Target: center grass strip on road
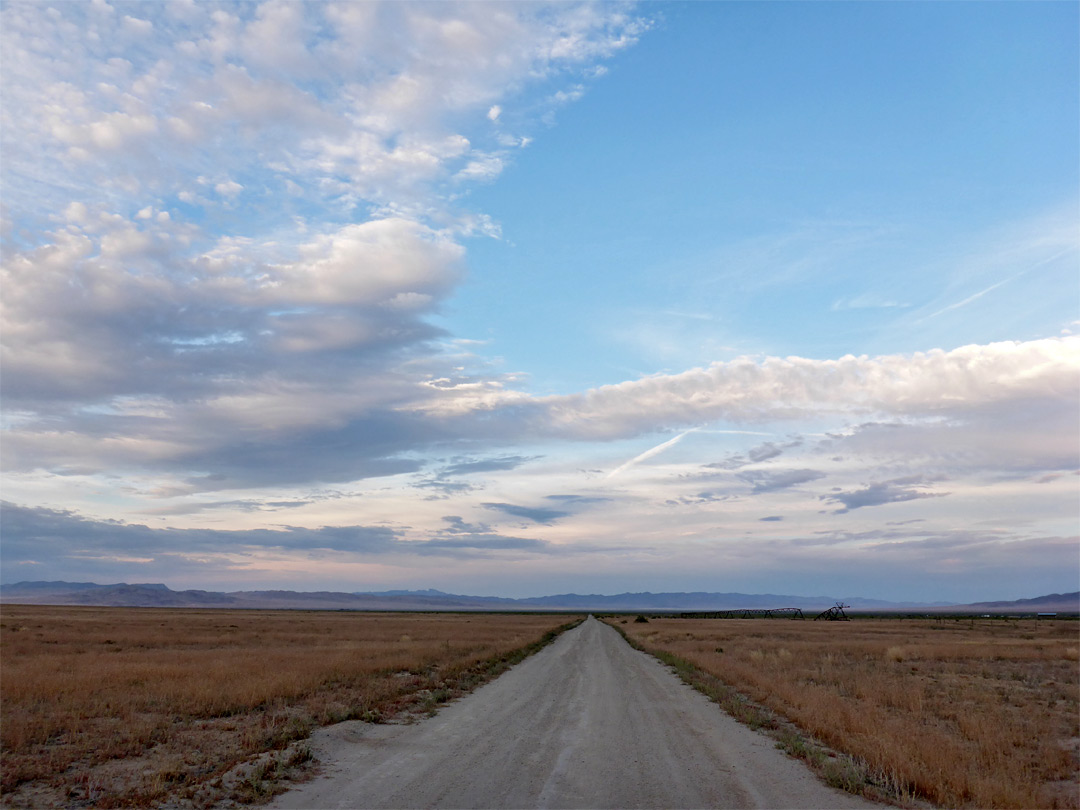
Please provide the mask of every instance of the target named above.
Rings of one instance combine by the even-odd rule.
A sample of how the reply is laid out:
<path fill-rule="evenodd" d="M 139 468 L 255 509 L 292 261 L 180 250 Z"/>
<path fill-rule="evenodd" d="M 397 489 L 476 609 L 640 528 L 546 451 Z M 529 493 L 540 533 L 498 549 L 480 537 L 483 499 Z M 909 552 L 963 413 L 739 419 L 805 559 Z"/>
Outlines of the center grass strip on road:
<path fill-rule="evenodd" d="M 264 800 L 276 790 L 273 782 L 310 757 L 303 742 L 315 727 L 350 719 L 384 722 L 413 713 L 434 713 L 439 705 L 490 681 L 582 620 L 551 614 L 399 614 L 299 611 L 256 611 L 5 606 L 0 624 L 0 685 L 4 720 L 0 727 L 0 804 L 7 808 L 91 804 L 96 807 L 150 806 L 163 802 L 200 808 L 230 797 L 238 801 Z M 225 778 L 237 765 L 255 760 L 256 765 L 240 781 Z"/>

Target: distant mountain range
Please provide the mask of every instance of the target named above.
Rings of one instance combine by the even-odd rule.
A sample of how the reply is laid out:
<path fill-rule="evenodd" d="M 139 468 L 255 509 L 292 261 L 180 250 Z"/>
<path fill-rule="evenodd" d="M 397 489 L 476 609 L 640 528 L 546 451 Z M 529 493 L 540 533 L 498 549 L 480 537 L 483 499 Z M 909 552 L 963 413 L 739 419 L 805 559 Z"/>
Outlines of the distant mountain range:
<path fill-rule="evenodd" d="M 965 607 L 993 612 L 1076 612 L 1080 611 L 1080 591 L 1062 594 L 1051 594 L 1034 598 L 1009 601 L 1002 601 L 974 603 Z"/>
<path fill-rule="evenodd" d="M 482 600 L 487 604 L 501 604 L 532 609 L 557 609 L 615 611 L 716 611 L 743 608 L 757 609 L 764 608 L 795 607 L 821 610 L 836 603 L 837 598 L 826 596 L 807 597 L 771 594 L 685 592 L 669 593 L 626 593 L 615 595 L 581 594 L 567 594 L 517 599 L 464 596 L 428 590 L 424 591 L 387 591 L 369 595 L 435 598 L 455 600 Z M 863 610 L 881 610 L 901 608 L 919 608 L 931 606 L 924 603 L 897 603 L 857 597 L 844 599 L 844 603 Z M 940 606 L 946 603 L 936 603 L 932 606 Z"/>
<path fill-rule="evenodd" d="M 830 596 L 811 597 L 769 594 L 717 593 L 627 593 L 615 595 L 566 594 L 518 599 L 451 594 L 429 589 L 346 593 L 342 592 L 242 591 L 225 593 L 200 590 L 173 591 L 164 584 L 114 584 L 58 582 L 22 582 L 0 586 L 0 602 L 11 604 L 211 608 L 434 611 L 439 610 L 492 610 L 633 612 L 700 612 L 739 609 L 798 607 L 807 612 L 823 610 L 841 600 L 855 612 L 893 611 L 1080 612 L 1080 593 L 1055 594 L 1024 600 L 970 604 L 894 602 L 855 597 L 839 600 Z"/>

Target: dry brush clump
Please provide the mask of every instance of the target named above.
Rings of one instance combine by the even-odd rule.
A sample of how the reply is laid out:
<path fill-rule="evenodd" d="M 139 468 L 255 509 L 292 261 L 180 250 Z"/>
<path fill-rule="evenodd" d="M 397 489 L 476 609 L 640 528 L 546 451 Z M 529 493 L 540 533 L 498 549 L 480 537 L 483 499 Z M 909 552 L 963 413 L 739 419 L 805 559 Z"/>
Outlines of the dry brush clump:
<path fill-rule="evenodd" d="M 4 606 L 0 618 L 0 798 L 6 807 L 78 802 L 99 807 L 146 806 L 168 799 L 207 804 L 230 792 L 237 800 L 260 800 L 275 788 L 267 773 L 280 778 L 286 765 L 298 765 L 311 756 L 300 743 L 315 726 L 352 718 L 380 722 L 404 712 L 433 712 L 436 706 L 484 682 L 544 643 L 571 620 L 567 616 L 490 614 L 384 614 L 348 612 L 250 611 Z M 243 784 L 231 787 L 221 780 L 234 766 L 266 752 L 279 752 L 255 768 Z"/>
<path fill-rule="evenodd" d="M 644 649 L 675 665 L 683 677 L 705 691 L 750 724 L 768 724 L 743 696 L 793 722 L 800 730 L 843 754 L 895 797 L 914 797 L 947 807 L 1009 808 L 1078 807 L 1080 726 L 1078 624 L 1072 621 L 860 620 L 844 623 L 816 623 L 785 620 L 728 620 L 653 618 L 648 625 L 622 624 L 619 629 Z M 861 780 L 852 774 L 847 788 L 859 792 Z M 783 746 L 797 755 L 801 744 L 790 740 Z"/>

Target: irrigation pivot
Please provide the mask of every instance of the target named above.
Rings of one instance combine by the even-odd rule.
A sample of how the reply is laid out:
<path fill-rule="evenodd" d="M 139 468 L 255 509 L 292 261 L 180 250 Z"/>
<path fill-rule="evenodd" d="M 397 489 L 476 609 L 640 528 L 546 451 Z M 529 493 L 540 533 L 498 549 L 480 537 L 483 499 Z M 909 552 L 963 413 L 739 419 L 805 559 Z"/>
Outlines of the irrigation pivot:
<path fill-rule="evenodd" d="M 679 618 L 719 618 L 723 619 L 734 618 L 781 618 L 804 619 L 801 608 L 740 609 L 706 612 L 684 612 L 679 614 Z"/>
<path fill-rule="evenodd" d="M 844 612 L 845 607 L 850 608 L 850 605 L 845 605 L 838 601 L 834 606 L 829 608 L 818 615 L 814 620 L 843 621 L 851 621 Z"/>

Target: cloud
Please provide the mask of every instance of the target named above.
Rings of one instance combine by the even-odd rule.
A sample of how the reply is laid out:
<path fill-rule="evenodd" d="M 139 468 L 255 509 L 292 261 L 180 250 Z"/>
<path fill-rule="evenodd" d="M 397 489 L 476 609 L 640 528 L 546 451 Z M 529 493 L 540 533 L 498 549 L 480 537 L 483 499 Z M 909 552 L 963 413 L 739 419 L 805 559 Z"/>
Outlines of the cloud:
<path fill-rule="evenodd" d="M 492 531 L 490 527 L 485 524 L 473 524 L 467 523 L 461 516 L 451 515 L 442 518 L 445 525 L 441 532 L 448 534 L 486 534 Z"/>
<path fill-rule="evenodd" d="M 440 470 L 438 474 L 442 476 L 448 476 L 510 470 L 515 469 L 528 462 L 537 460 L 537 456 L 526 456 L 513 455 L 480 459 L 458 458 L 452 460 L 450 464 Z"/>
<path fill-rule="evenodd" d="M 1039 477 L 1035 479 L 1035 483 L 1043 484 L 1050 483 L 1059 479 L 1063 476 L 1059 473 L 1050 473 Z"/>
<path fill-rule="evenodd" d="M 77 565 L 82 561 L 114 559 L 132 562 L 180 564 L 184 560 L 200 560 L 207 566 L 229 559 L 252 559 L 266 553 L 329 552 L 361 558 L 396 556 L 474 556 L 497 552 L 553 553 L 559 549 L 543 540 L 499 535 L 485 526 L 469 524 L 456 517 L 445 518 L 446 528 L 423 539 L 405 539 L 401 530 L 383 526 L 325 526 L 317 528 L 291 527 L 240 530 L 159 528 L 113 520 L 96 520 L 65 510 L 23 506 L 5 501 L 0 510 L 0 527 L 3 533 L 5 575 L 31 560 L 54 570 Z"/>
<path fill-rule="evenodd" d="M 287 509 L 295 509 L 355 496 L 352 492 L 328 489 L 329 490 L 308 490 L 301 496 L 292 497 L 277 495 L 255 498 L 228 500 L 202 500 L 194 501 L 186 499 L 164 506 L 152 506 L 141 510 L 138 514 L 155 517 L 185 515 L 193 515 L 216 511 L 250 513 L 275 512 Z"/>
<path fill-rule="evenodd" d="M 242 185 L 234 181 L 230 180 L 218 183 L 214 186 L 214 190 L 221 196 L 232 198 L 238 195 L 244 188 Z"/>
<path fill-rule="evenodd" d="M 209 501 L 179 504 L 167 507 L 144 510 L 144 514 L 158 516 L 190 515 L 213 511 L 233 511 L 249 513 L 256 512 L 272 512 L 284 509 L 298 508 L 310 505 L 315 499 L 306 498 L 293 500 L 267 500 L 251 499 L 220 501 Z"/>
<path fill-rule="evenodd" d="M 489 217 L 460 210 L 461 184 L 491 179 L 510 160 L 487 116 L 497 108 L 508 118 L 528 85 L 578 85 L 597 62 L 632 44 L 645 25 L 620 9 L 592 5 L 350 4 L 140 5 L 138 19 L 99 14 L 87 4 L 4 9 L 5 195 L 19 239 L 3 245 L 2 356 L 6 406 L 21 416 L 3 444 L 7 470 L 94 471 L 165 476 L 157 491 L 171 493 L 392 475 L 421 468 L 413 453 L 483 435 L 479 425 L 448 424 L 428 403 L 484 389 L 496 397 L 508 384 L 500 375 L 465 375 L 431 320 L 464 277 L 463 237 L 499 232 Z M 146 46 L 116 48 L 125 24 Z M 515 112 L 514 122 L 526 128 L 539 123 Z"/>
<path fill-rule="evenodd" d="M 872 483 L 863 489 L 820 497 L 826 502 L 843 504 L 843 509 L 836 510 L 836 514 L 843 514 L 855 509 L 870 506 L 876 506 L 919 499 L 943 497 L 950 493 L 929 492 L 925 489 L 933 485 L 933 481 L 922 475 L 918 475 Z"/>
<path fill-rule="evenodd" d="M 702 491 L 694 494 L 681 496 L 666 500 L 664 505 L 671 506 L 699 505 L 708 503 L 738 500 L 737 496 L 728 493 L 712 491 Z"/>
<path fill-rule="evenodd" d="M 496 510 L 515 517 L 525 518 L 534 522 L 547 525 L 571 514 L 570 512 L 541 508 L 528 507 L 505 503 L 483 503 L 482 506 L 488 509 Z"/>
<path fill-rule="evenodd" d="M 435 478 L 425 478 L 412 485 L 419 489 L 434 491 L 425 496 L 425 500 L 444 500 L 456 495 L 473 492 L 484 488 L 470 482 L 446 480 Z"/>
<path fill-rule="evenodd" d="M 390 220 L 349 227 L 302 247 L 303 260 L 265 266 L 250 258 L 251 246 L 222 240 L 217 247 L 190 261 L 167 254 L 168 223 L 141 221 L 136 227 L 118 217 L 108 217 L 100 232 L 55 231 L 53 245 L 8 254 L 3 279 L 10 292 L 3 310 L 9 394 L 16 399 L 93 399 L 103 395 L 207 393 L 207 370 L 218 370 L 241 387 L 252 387 L 260 373 L 271 369 L 276 378 L 296 376 L 295 354 L 317 351 L 381 350 L 433 337 L 437 332 L 419 320 L 418 313 L 382 307 L 402 293 L 446 294 L 456 279 L 460 248 L 447 248 L 435 233 L 414 223 Z M 57 296 L 75 282 L 79 294 Z M 378 267 L 378 272 L 348 272 L 364 266 Z M 135 249 L 117 249 L 121 239 Z M 171 277 L 174 272 L 186 281 L 181 285 Z M 310 356 L 300 363 L 310 370 Z"/>
<path fill-rule="evenodd" d="M 887 599 L 925 601 L 947 599 L 959 602 L 1021 597 L 1069 590 L 1080 561 L 1080 543 L 1074 534 L 1015 529 L 931 527 L 906 531 L 878 529 L 801 534 L 791 531 L 798 528 L 794 521 L 762 529 L 752 542 L 727 547 L 711 558 L 713 572 L 719 566 L 738 571 L 738 581 L 760 583 L 759 588 L 776 587 L 780 593 L 805 593 L 806 582 L 819 582 L 819 593 L 852 594 L 851 583 L 858 583 L 858 594 Z M 695 549 L 697 565 L 702 565 L 703 552 Z"/>
<path fill-rule="evenodd" d="M 234 276 L 212 281 L 212 287 L 241 301 L 261 300 L 288 305 L 331 305 L 392 306 L 404 296 L 423 296 L 428 301 L 442 298 L 457 282 L 464 250 L 446 234 L 406 219 L 392 217 L 345 226 L 334 233 L 323 235 L 299 247 L 300 260 L 294 262 L 261 268 L 262 273 L 255 284 L 237 285 Z M 221 269 L 236 267 L 233 257 L 221 257 L 225 264 Z M 238 269 L 247 270 L 241 263 Z"/>
<path fill-rule="evenodd" d="M 310 529 L 294 527 L 240 530 L 153 528 L 144 525 L 112 520 L 97 520 L 81 516 L 72 511 L 25 506 L 4 501 L 0 510 L 0 524 L 4 538 L 5 563 L 13 563 L 22 558 L 55 559 L 84 555 L 128 555 L 136 551 L 143 557 L 186 555 L 202 553 L 243 553 L 267 548 L 296 550 L 321 549 L 360 553 L 384 553 L 408 546 L 399 540 L 399 531 L 386 527 L 344 526 Z"/>
<path fill-rule="evenodd" d="M 937 529 L 920 527 L 903 529 L 895 528 L 855 531 L 832 529 L 815 532 L 813 536 L 793 539 L 779 543 L 810 549 L 845 546 L 858 548 L 865 553 L 890 558 L 890 563 L 916 567 L 927 574 L 950 576 L 961 567 L 973 571 L 998 569 L 1004 571 L 1043 566 L 1068 565 L 1070 560 L 1080 561 L 1080 548 L 1073 537 L 1033 534 L 1000 528 Z M 922 521 L 906 521 L 901 524 L 886 523 L 891 526 L 915 524 Z M 1042 561 L 1038 557 L 1040 550 L 1050 552 Z"/>
<path fill-rule="evenodd" d="M 789 488 L 825 477 L 825 473 L 816 470 L 806 469 L 796 469 L 779 471 L 763 470 L 748 471 L 737 474 L 736 478 L 753 485 L 752 494 L 758 494 L 767 493 Z"/>
<path fill-rule="evenodd" d="M 734 454 L 723 461 L 706 464 L 705 467 L 726 470 L 734 470 L 753 463 L 761 463 L 780 456 L 785 450 L 800 446 L 803 442 L 800 438 L 780 445 L 773 442 L 765 442 L 748 450 L 745 455 L 739 454 Z"/>
<path fill-rule="evenodd" d="M 1066 338 L 966 346 L 950 351 L 936 350 L 905 355 L 845 357 L 835 360 L 817 360 L 797 357 L 753 359 L 746 357 L 672 375 L 662 375 L 606 386 L 579 394 L 540 398 L 550 429 L 568 435 L 603 439 L 636 434 L 662 424 L 700 424 L 722 419 L 746 423 L 813 418 L 825 414 L 955 414 L 992 403 L 1017 402 L 1030 398 L 1076 399 L 1080 384 L 1080 340 Z"/>
<path fill-rule="evenodd" d="M 587 496 L 583 496 L 571 494 L 555 494 L 544 497 L 549 500 L 554 500 L 569 506 L 580 506 L 608 502 L 613 499 L 607 497 Z"/>
<path fill-rule="evenodd" d="M 72 182 L 48 163 L 79 163 L 81 177 L 110 189 L 120 184 L 145 189 L 200 170 L 206 149 L 218 150 L 229 164 L 248 174 L 267 159 L 311 192 L 322 182 L 328 191 L 352 190 L 379 202 L 417 200 L 428 182 L 450 174 L 465 152 L 445 149 L 446 139 L 469 140 L 450 125 L 466 112 L 485 122 L 494 109 L 508 109 L 524 84 L 591 76 L 595 63 L 632 44 L 647 25 L 618 9 L 572 3 L 559 7 L 508 6 L 495 11 L 467 3 L 359 5 L 267 2 L 256 5 L 227 3 L 180 12 L 178 4 L 139 6 L 141 17 L 96 14 L 87 3 L 50 10 L 28 6 L 5 14 L 4 49 L 10 56 L 4 105 L 10 112 L 5 158 L 15 173 L 49 177 L 58 187 Z M 97 166 L 90 158 L 106 155 L 114 164 Z"/>
<path fill-rule="evenodd" d="M 440 494 L 428 496 L 433 499 L 446 498 L 452 495 L 475 491 L 483 489 L 483 485 L 472 481 L 457 480 L 457 476 L 470 476 L 484 473 L 509 471 L 540 457 L 512 456 L 503 456 L 477 459 L 466 457 L 456 457 L 446 464 L 417 481 L 413 486 L 423 489 L 434 490 Z"/>
<path fill-rule="evenodd" d="M 764 420 L 859 416 L 868 412 L 894 417 L 894 422 L 872 422 L 827 440 L 833 451 L 923 453 L 947 466 L 1045 471 L 1075 467 L 1080 357 L 1077 338 L 972 346 L 950 352 L 820 361 L 799 358 L 746 360 L 598 389 L 571 397 L 533 397 L 511 389 L 500 377 L 456 372 L 424 380 L 423 368 L 445 369 L 416 356 L 400 366 L 397 352 L 433 338 L 434 331 L 409 314 L 379 315 L 377 281 L 366 282 L 353 311 L 384 327 L 366 341 L 350 332 L 338 333 L 334 317 L 277 312 L 272 293 L 233 291 L 233 300 L 189 310 L 167 303 L 171 289 L 98 262 L 87 263 L 101 301 L 89 307 L 59 293 L 61 263 L 78 263 L 85 246 L 73 235 L 61 250 L 10 261 L 3 271 L 18 279 L 5 296 L 5 394 L 13 409 L 27 414 L 10 430 L 3 449 L 9 469 L 154 469 L 181 477 L 188 490 L 262 485 L 275 482 L 338 481 L 415 471 L 421 463 L 405 455 L 446 442 L 624 438 L 691 419 Z M 773 460 L 793 445 L 768 442 L 710 466 L 730 469 Z M 125 317 L 101 322 L 97 313 L 119 308 Z M 675 441 L 670 439 L 645 453 L 658 453 Z M 781 479 L 751 479 L 767 487 Z"/>
<path fill-rule="evenodd" d="M 848 298 L 840 298 L 831 305 L 831 311 L 839 311 L 857 309 L 871 309 L 898 308 L 908 306 L 876 293 L 871 292 L 861 294 Z"/>
<path fill-rule="evenodd" d="M 432 539 L 418 543 L 413 543 L 412 547 L 422 554 L 450 552 L 458 552 L 464 550 L 484 551 L 489 550 L 502 550 L 525 551 L 537 553 L 549 553 L 557 549 L 549 543 L 542 540 L 503 535 L 493 532 L 490 527 L 484 524 L 472 524 L 465 522 L 460 516 L 447 516 L 442 519 L 446 525 Z"/>
<path fill-rule="evenodd" d="M 350 226 L 301 246 L 299 259 L 265 266 L 244 255 L 242 246 L 225 242 L 190 263 L 157 255 L 163 224 L 140 219 L 145 247 L 108 259 L 106 239 L 120 226 L 110 217 L 103 234 L 63 231 L 52 246 L 9 255 L 2 272 L 8 293 L 3 301 L 5 394 L 12 408 L 51 415 L 17 432 L 7 449 L 9 463 L 22 467 L 22 458 L 53 469 L 72 465 L 72 455 L 96 456 L 96 464 L 212 471 L 241 486 L 306 477 L 322 461 L 335 481 L 350 478 L 366 467 L 378 474 L 408 471 L 418 464 L 387 459 L 436 426 L 418 416 L 394 412 L 405 391 L 412 402 L 436 392 L 396 369 L 405 347 L 419 347 L 439 333 L 421 319 L 425 309 L 397 307 L 402 295 L 444 297 L 456 281 L 461 250 L 430 229 L 408 221 L 386 220 Z M 341 440 L 334 459 L 305 456 L 302 446 L 324 452 L 333 433 Z M 184 285 L 143 270 L 171 267 L 183 271 Z M 368 453 L 350 460 L 342 451 L 359 441 Z M 63 295 L 74 279 L 82 280 L 82 294 Z M 244 484 L 243 463 L 252 463 L 250 479 Z M 234 428 L 244 424 L 243 440 Z"/>
<path fill-rule="evenodd" d="M 498 177 L 503 170 L 505 165 L 502 157 L 492 154 L 476 154 L 472 160 L 454 176 L 456 180 L 471 181 L 491 181 Z"/>
<path fill-rule="evenodd" d="M 1080 404 L 1073 395 L 1066 393 L 1061 396 L 1034 396 L 1013 401 L 978 404 L 950 415 L 868 422 L 853 426 L 820 442 L 817 449 L 821 452 L 851 454 L 859 457 L 902 456 L 924 469 L 968 474 L 992 470 L 997 475 L 1026 477 L 1036 473 L 1075 469 L 1080 447 L 1080 426 L 1076 417 Z"/>
<path fill-rule="evenodd" d="M 784 449 L 792 447 L 798 446 L 799 442 L 795 442 L 780 446 L 772 442 L 766 442 L 761 445 L 752 448 L 747 452 L 747 456 L 750 462 L 759 463 L 777 457 L 783 453 Z"/>
<path fill-rule="evenodd" d="M 442 554 L 448 552 L 464 550 L 475 551 L 498 550 L 526 551 L 544 553 L 551 551 L 551 544 L 541 540 L 493 534 L 482 535 L 454 536 L 413 543 L 412 551 L 419 554 Z"/>

